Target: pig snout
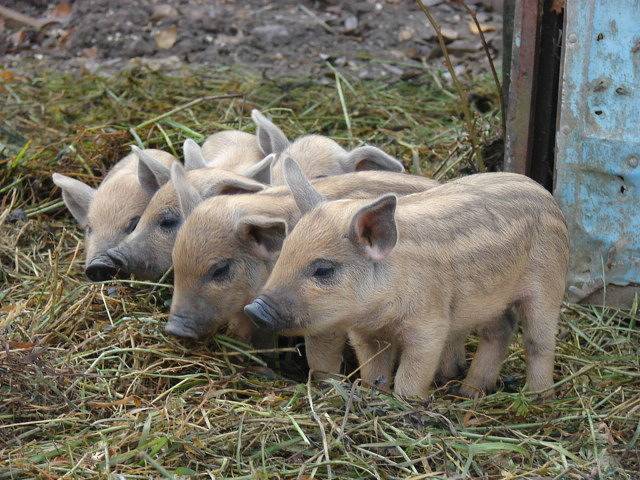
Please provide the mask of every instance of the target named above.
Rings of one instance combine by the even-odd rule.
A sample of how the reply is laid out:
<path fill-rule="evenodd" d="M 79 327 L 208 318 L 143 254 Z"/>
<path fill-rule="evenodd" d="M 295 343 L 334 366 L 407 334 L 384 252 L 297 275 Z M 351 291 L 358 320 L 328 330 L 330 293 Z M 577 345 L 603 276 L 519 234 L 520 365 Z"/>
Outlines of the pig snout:
<path fill-rule="evenodd" d="M 204 335 L 200 328 L 198 328 L 197 323 L 187 316 L 179 314 L 170 314 L 168 323 L 165 326 L 165 332 L 174 336 L 184 338 L 197 339 Z"/>
<path fill-rule="evenodd" d="M 108 255 L 101 255 L 100 256 L 93 258 L 88 264 L 85 269 L 85 274 L 90 280 L 95 282 L 108 280 L 114 278 L 119 268 L 114 263 Z"/>
<path fill-rule="evenodd" d="M 272 306 L 272 302 L 265 296 L 258 296 L 253 302 L 245 306 L 244 309 L 245 314 L 259 327 L 274 330 L 281 328 L 282 324 L 281 317 L 277 310 Z"/>

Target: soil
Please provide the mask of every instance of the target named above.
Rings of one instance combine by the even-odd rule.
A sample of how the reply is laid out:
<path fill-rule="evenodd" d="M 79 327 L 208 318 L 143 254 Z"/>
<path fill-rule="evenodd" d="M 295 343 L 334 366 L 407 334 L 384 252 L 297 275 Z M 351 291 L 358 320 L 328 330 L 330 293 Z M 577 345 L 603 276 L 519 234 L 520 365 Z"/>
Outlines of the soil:
<path fill-rule="evenodd" d="M 48 67 L 64 70 L 116 71 L 131 64 L 146 64 L 152 68 L 177 69 L 184 65 L 243 66 L 271 77 L 300 75 L 321 77 L 328 72 L 327 62 L 360 79 L 408 78 L 428 66 L 443 67 L 442 56 L 434 30 L 413 0 L 330 0 L 316 1 L 216 0 L 181 0 L 170 2 L 159 0 L 78 0 L 66 7 L 61 0 L 3 0 L 4 6 L 36 18 L 53 18 L 57 21 L 38 31 L 7 21 L 0 22 L 0 61 L 9 69 L 31 65 L 37 68 Z M 478 35 L 472 31 L 470 15 L 456 2 L 423 0 L 442 26 L 457 73 L 479 74 L 488 71 L 488 63 Z M 500 57 L 502 16 L 491 8 L 495 1 L 467 0 L 467 4 L 476 11 L 494 58 Z"/>

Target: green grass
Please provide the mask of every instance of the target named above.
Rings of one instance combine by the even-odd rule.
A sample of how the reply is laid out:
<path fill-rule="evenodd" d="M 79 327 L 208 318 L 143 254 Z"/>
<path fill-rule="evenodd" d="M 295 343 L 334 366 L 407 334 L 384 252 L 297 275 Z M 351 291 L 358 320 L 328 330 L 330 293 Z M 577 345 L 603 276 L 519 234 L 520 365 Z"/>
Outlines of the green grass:
<path fill-rule="evenodd" d="M 265 365 L 260 353 L 222 336 L 200 344 L 182 343 L 163 334 L 171 287 L 119 281 L 91 285 L 82 275 L 82 234 L 66 212 L 49 176 L 55 170 L 98 184 L 101 175 L 135 143 L 178 151 L 183 141 L 227 128 L 253 129 L 248 114 L 255 106 L 270 114 L 291 138 L 310 131 L 330 135 L 345 145 L 368 142 L 382 147 L 414 170 L 417 163 L 424 173 L 446 179 L 475 170 L 457 96 L 428 72 L 415 83 L 360 83 L 332 75 L 326 87 L 305 79 L 266 81 L 238 71 L 191 72 L 171 77 L 138 69 L 109 79 L 87 75 L 75 78 L 47 72 L 3 85 L 0 127 L 0 379 L 0 478 L 126 478 L 421 478 L 636 478 L 640 467 L 640 335 L 636 326 L 637 312 L 567 304 L 563 310 L 556 365 L 557 398 L 539 405 L 521 391 L 525 365 L 521 339 L 517 338 L 510 349 L 499 392 L 477 400 L 464 400 L 439 388 L 426 402 L 405 401 L 348 382 L 298 383 Z M 468 91 L 489 97 L 494 109 L 485 114 L 474 113 L 481 144 L 487 145 L 500 134 L 494 87 L 487 78 L 467 84 Z M 199 101 L 168 116 L 157 117 L 200 98 L 232 93 L 239 97 Z M 9 213 L 20 208 L 27 214 L 28 221 L 8 222 Z M 288 361 L 302 361 L 289 351 Z"/>

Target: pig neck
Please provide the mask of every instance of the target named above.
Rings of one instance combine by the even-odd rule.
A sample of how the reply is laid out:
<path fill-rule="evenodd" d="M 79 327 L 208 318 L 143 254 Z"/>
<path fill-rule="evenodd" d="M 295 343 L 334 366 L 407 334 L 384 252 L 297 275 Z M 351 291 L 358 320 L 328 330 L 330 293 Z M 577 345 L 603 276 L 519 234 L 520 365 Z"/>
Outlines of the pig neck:
<path fill-rule="evenodd" d="M 261 152 L 256 148 L 252 148 L 242 145 L 233 144 L 227 147 L 206 161 L 208 166 L 238 172 L 251 166 L 261 160 Z"/>
<path fill-rule="evenodd" d="M 283 218 L 289 226 L 298 221 L 301 215 L 297 206 L 287 187 L 268 188 L 256 194 L 237 195 L 238 204 L 237 205 L 244 214 L 249 215 L 262 215 L 277 218 Z"/>

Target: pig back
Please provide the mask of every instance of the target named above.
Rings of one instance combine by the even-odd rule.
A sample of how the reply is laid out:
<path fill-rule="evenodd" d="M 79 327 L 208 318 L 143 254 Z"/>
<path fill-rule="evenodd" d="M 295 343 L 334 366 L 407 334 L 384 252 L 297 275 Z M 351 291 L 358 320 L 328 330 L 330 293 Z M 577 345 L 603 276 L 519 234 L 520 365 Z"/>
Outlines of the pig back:
<path fill-rule="evenodd" d="M 437 265 L 437 270 L 444 275 L 453 275 L 457 288 L 472 290 L 479 285 L 488 291 L 520 284 L 522 276 L 533 271 L 558 281 L 558 285 L 563 284 L 569 253 L 567 228 L 563 215 L 552 195 L 537 183 L 521 175 L 497 173 L 475 175 L 450 182 L 425 192 L 399 198 L 396 213 L 400 251 L 410 258 L 423 258 L 424 263 Z"/>
<path fill-rule="evenodd" d="M 402 196 L 426 191 L 438 186 L 439 182 L 422 176 L 384 171 L 361 171 L 318 179 L 312 182 L 315 188 L 329 200 L 344 198 L 358 199 L 373 198 L 390 193 Z"/>
<path fill-rule="evenodd" d="M 207 164 L 214 167 L 239 173 L 243 172 L 261 160 L 264 156 L 259 147 L 256 136 L 245 132 L 232 130 L 228 131 L 219 132 L 208 137 L 202 145 L 202 152 Z"/>

